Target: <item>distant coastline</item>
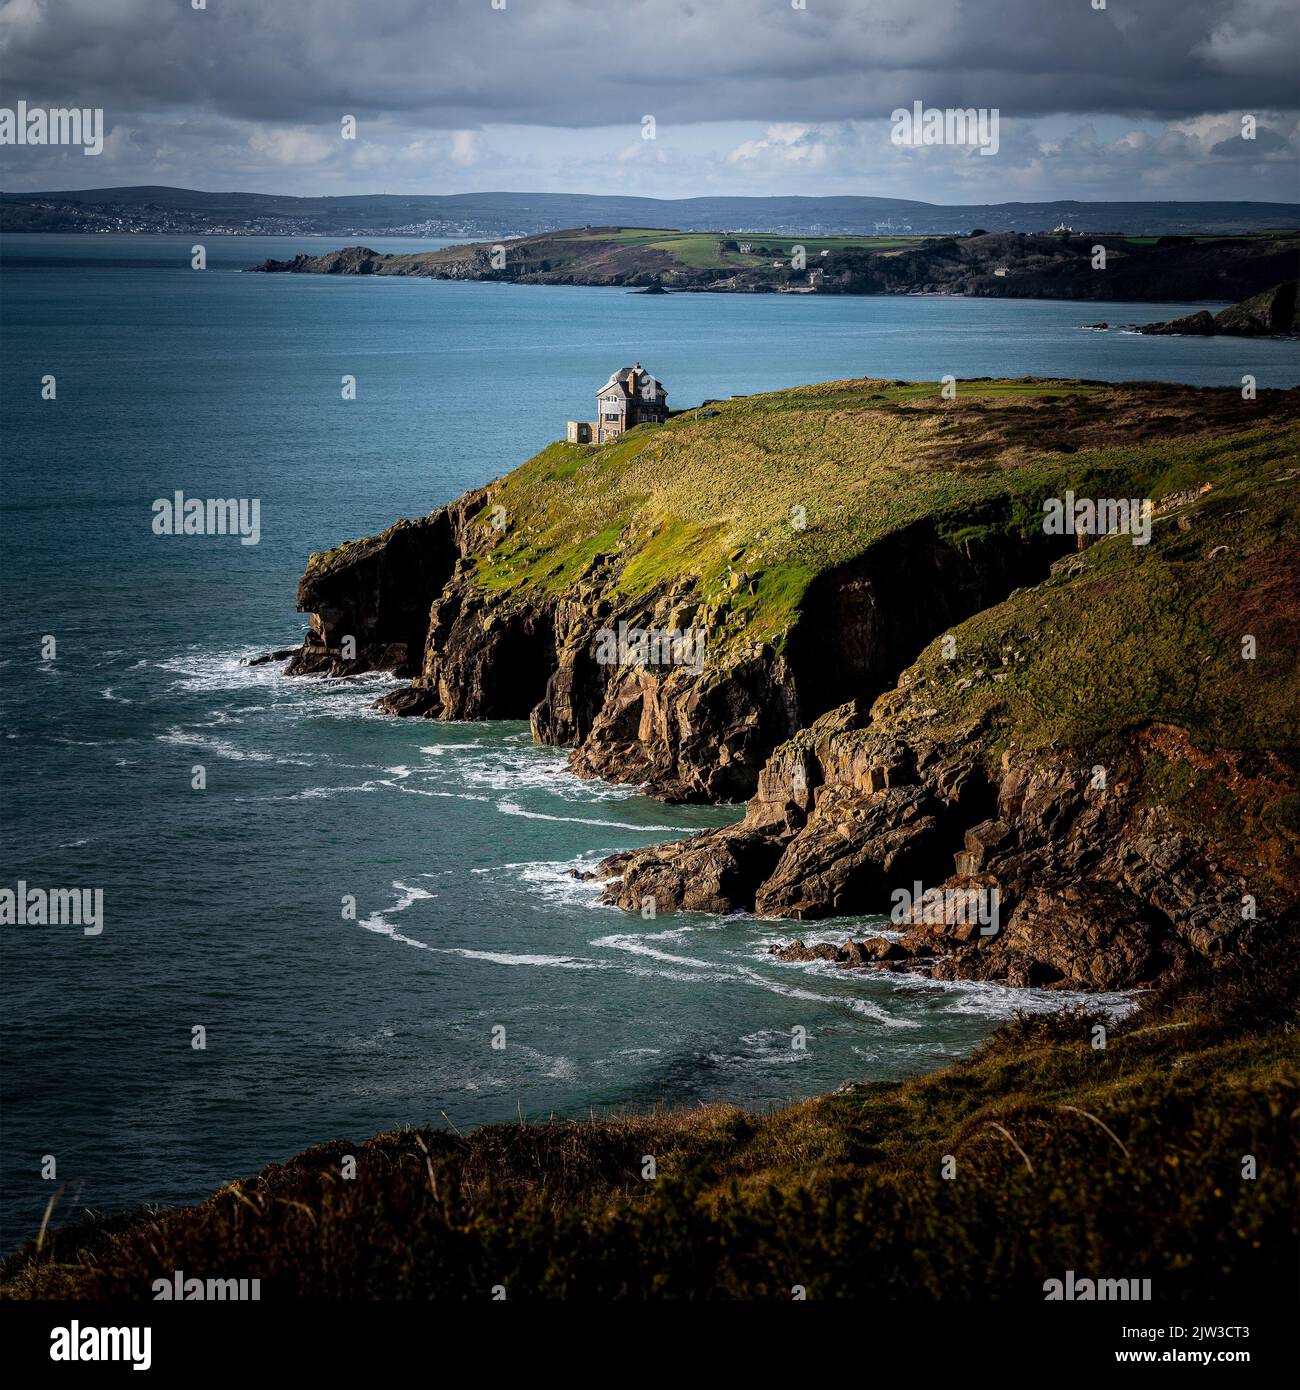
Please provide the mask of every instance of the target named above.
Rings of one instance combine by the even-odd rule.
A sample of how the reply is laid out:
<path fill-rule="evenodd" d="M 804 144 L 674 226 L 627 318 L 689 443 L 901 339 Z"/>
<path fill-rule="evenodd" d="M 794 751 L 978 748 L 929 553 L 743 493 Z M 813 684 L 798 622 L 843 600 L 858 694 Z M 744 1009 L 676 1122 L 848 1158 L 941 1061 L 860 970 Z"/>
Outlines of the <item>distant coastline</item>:
<path fill-rule="evenodd" d="M 248 269 L 263 273 L 406 277 L 499 283 L 597 286 L 668 292 L 819 295 L 943 295 L 997 298 L 1046 298 L 1108 302 L 1240 302 L 1294 279 L 1300 233 L 1265 233 L 1236 237 L 1133 237 L 1063 230 L 1035 235 L 978 230 L 964 237 L 828 237 L 809 234 L 746 236 L 656 228 L 586 227 L 505 241 L 456 243 L 433 251 L 382 253 L 362 244 L 281 261 L 272 257 Z"/>

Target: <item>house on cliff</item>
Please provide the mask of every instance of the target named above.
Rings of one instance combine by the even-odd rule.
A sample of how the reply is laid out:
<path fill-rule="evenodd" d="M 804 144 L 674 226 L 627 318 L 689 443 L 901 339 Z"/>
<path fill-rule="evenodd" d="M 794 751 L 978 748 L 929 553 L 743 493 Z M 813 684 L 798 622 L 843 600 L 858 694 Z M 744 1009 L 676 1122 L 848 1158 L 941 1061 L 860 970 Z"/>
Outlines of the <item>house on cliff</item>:
<path fill-rule="evenodd" d="M 603 444 L 610 442 L 638 424 L 663 423 L 667 416 L 666 389 L 638 362 L 634 366 L 617 370 L 597 392 L 598 416 L 595 421 L 568 421 L 567 442 Z"/>

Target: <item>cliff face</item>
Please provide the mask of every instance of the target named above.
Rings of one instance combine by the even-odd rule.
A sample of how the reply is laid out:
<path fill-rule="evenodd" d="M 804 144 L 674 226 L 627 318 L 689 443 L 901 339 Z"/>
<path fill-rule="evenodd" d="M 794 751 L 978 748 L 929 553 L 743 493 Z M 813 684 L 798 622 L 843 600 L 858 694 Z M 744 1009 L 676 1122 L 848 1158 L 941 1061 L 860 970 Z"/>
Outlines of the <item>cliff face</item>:
<path fill-rule="evenodd" d="M 457 534 L 458 508 L 449 508 L 415 521 L 401 520 L 379 535 L 312 555 L 297 591 L 297 608 L 311 614 L 311 629 L 303 646 L 291 659 L 286 669 L 289 674 L 354 674 L 378 669 L 413 675 L 419 668 L 427 631 L 430 605 L 450 577 L 459 553 Z"/>
<path fill-rule="evenodd" d="M 607 900 L 627 909 L 736 911 L 800 919 L 892 911 L 896 891 L 917 885 L 997 907 L 987 934 L 970 913 L 926 914 L 915 900 L 894 916 L 901 942 L 810 948 L 796 942 L 779 954 L 965 978 L 1087 989 L 1146 985 L 1198 959 L 1248 950 L 1260 928 L 1296 911 L 1300 845 L 1295 795 L 1300 764 L 1300 605 L 1300 543 L 1293 470 L 1225 479 L 1192 497 L 1177 494 L 1157 516 L 1152 544 L 1138 559 L 1127 536 L 1114 536 L 1055 565 L 1049 579 L 952 628 L 949 658 L 934 645 L 868 710 L 845 704 L 773 753 L 740 825 L 614 857 L 602 864 Z"/>
<path fill-rule="evenodd" d="M 1296 521 L 1285 466 L 1300 439 L 1297 393 L 1268 393 L 1248 403 L 1232 392 L 1074 383 L 971 383 L 953 403 L 922 386 L 848 382 L 729 403 L 636 431 L 604 450 L 556 444 L 521 469 L 424 518 L 311 558 L 297 596 L 313 627 L 290 672 L 337 674 L 387 668 L 411 679 L 379 703 L 393 714 L 448 719 L 527 718 L 538 741 L 569 747 L 575 773 L 640 784 L 665 799 L 751 801 L 740 824 L 606 862 L 607 899 L 627 909 L 745 911 L 795 919 L 888 911 L 899 887 L 998 890 L 1000 926 L 987 935 L 963 923 L 908 921 L 892 965 L 1039 984 L 1110 988 L 1154 979 L 1187 959 L 1248 942 L 1254 921 L 1286 911 L 1296 861 L 1294 808 L 1297 615 Z M 1048 533 L 1042 499 L 1065 494 L 1156 500 L 1151 540 Z M 694 635 L 699 645 L 638 648 L 637 634 Z M 1259 643 L 1256 657 L 1239 656 L 1244 633 Z"/>

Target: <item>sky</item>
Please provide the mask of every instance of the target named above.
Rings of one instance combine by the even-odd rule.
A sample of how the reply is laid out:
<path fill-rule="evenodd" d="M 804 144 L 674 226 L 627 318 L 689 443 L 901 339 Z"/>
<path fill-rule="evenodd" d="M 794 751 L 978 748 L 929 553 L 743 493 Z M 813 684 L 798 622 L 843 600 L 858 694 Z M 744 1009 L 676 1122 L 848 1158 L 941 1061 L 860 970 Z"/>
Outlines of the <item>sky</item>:
<path fill-rule="evenodd" d="M 11 192 L 145 184 L 297 194 L 529 191 L 629 193 L 668 198 L 714 195 L 876 195 L 954 204 L 1053 199 L 1251 199 L 1292 202 L 1300 198 L 1300 0 L 598 0 L 0 0 L 0 106 L 103 108 L 104 152 L 54 146 L 0 146 L 0 186 Z M 999 149 L 990 157 L 967 145 L 904 146 L 891 141 L 891 112 L 919 101 L 927 108 L 985 108 L 999 113 Z M 346 116 L 355 118 L 355 139 L 343 138 Z"/>

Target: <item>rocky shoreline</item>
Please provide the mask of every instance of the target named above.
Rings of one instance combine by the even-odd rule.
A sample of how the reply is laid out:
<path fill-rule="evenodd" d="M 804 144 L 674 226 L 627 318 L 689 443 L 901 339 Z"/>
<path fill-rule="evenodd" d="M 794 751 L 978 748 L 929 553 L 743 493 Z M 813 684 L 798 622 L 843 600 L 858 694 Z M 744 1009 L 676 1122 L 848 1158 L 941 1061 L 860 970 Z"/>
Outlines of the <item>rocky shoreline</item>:
<path fill-rule="evenodd" d="M 843 398 L 864 406 L 864 429 L 934 439 L 941 479 L 964 479 L 962 458 L 1002 461 L 999 472 L 979 475 L 980 502 L 959 507 L 963 529 L 934 508 L 888 520 L 809 579 L 777 632 L 757 604 L 778 563 L 773 541 L 720 545 L 720 574 L 673 572 L 640 587 L 628 578 L 663 533 L 645 531 L 639 503 L 616 536 L 591 520 L 578 554 L 539 538 L 583 467 L 596 490 L 627 460 L 637 487 L 646 455 L 744 424 L 768 405 L 734 402 L 619 446 L 625 454 L 555 446 L 524 468 L 422 518 L 311 558 L 296 599 L 313 623 L 288 672 L 336 676 L 387 669 L 412 682 L 378 702 L 392 715 L 446 719 L 528 719 L 537 741 L 567 747 L 576 774 L 635 784 L 666 800 L 749 802 L 740 823 L 603 861 L 604 901 L 632 912 L 738 912 L 796 920 L 888 913 L 900 885 L 977 896 L 996 905 L 996 928 L 895 912 L 899 939 L 783 949 L 780 957 L 1073 990 L 1127 989 L 1165 981 L 1191 964 L 1247 951 L 1258 928 L 1294 910 L 1297 840 L 1288 801 L 1296 780 L 1294 673 L 1300 569 L 1293 478 L 1279 462 L 1300 421 L 1295 391 L 1248 403 L 1232 392 L 1100 387 L 1071 397 L 1053 385 L 1032 386 L 957 408 L 890 394 L 902 384 L 842 382 Z M 1111 484 L 1156 495 L 1150 546 L 1119 536 L 1048 536 L 1027 500 L 1039 487 L 1024 429 L 1041 444 L 1050 418 L 1061 462 L 1084 478 L 1094 465 L 1079 444 L 1126 448 Z M 702 670 L 596 660 L 594 636 L 620 624 L 675 630 L 695 624 L 710 634 L 710 661 Z M 1185 487 L 1159 483 L 1178 429 L 1186 431 Z M 1238 653 L 1244 621 L 1264 648 L 1250 665 Z M 906 471 L 878 486 L 913 488 Z"/>

